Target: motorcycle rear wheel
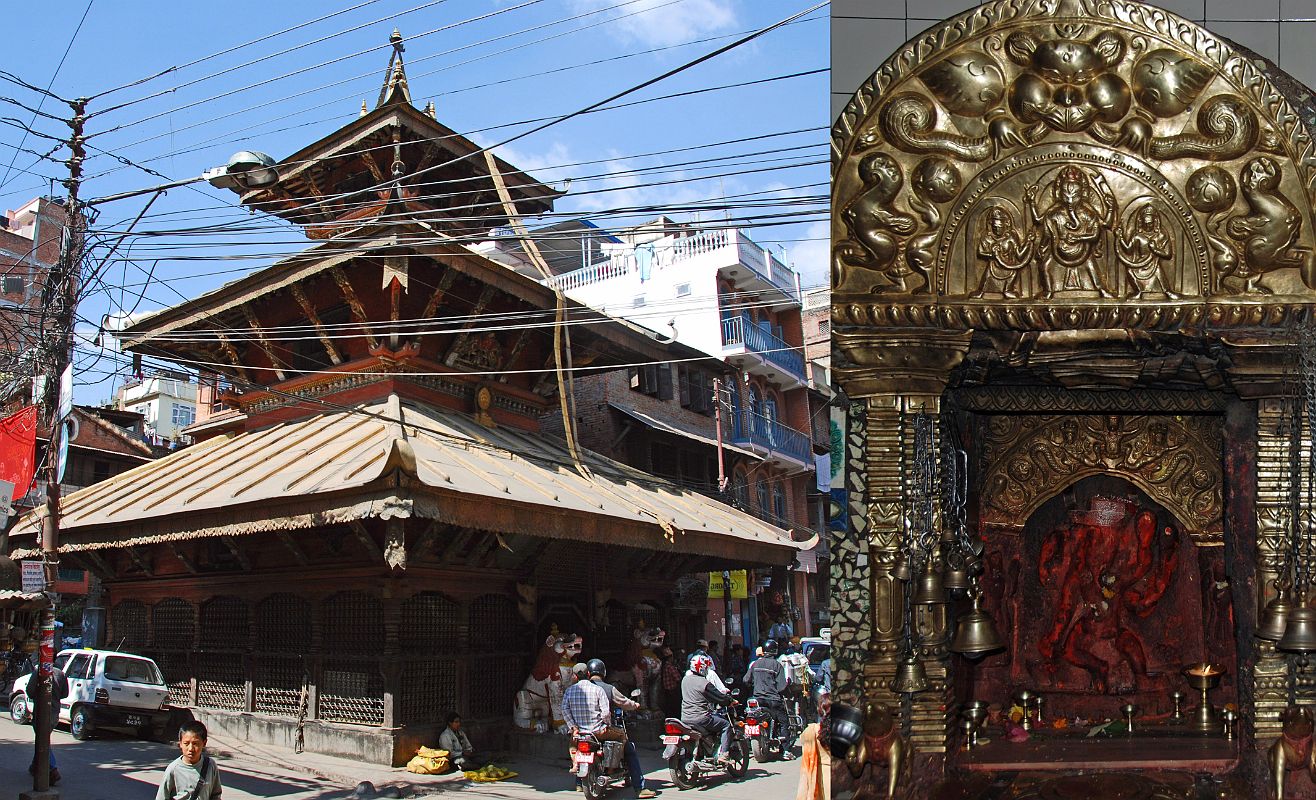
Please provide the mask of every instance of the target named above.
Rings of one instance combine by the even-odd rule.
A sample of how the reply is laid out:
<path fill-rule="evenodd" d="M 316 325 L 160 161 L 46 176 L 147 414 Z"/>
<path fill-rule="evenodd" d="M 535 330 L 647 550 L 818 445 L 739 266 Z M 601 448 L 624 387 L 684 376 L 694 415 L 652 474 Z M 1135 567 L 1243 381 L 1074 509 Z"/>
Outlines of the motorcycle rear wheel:
<path fill-rule="evenodd" d="M 736 780 L 742 780 L 747 774 L 749 762 L 749 754 L 746 742 L 742 741 L 733 741 L 730 747 L 729 755 L 731 763 L 728 769 L 729 776 Z"/>
<path fill-rule="evenodd" d="M 599 779 L 603 777 L 599 772 L 596 765 L 592 765 L 587 774 L 582 780 L 583 790 L 586 800 L 601 800 L 604 796 L 608 783 L 605 779 L 604 785 L 600 786 Z"/>
<path fill-rule="evenodd" d="M 681 749 L 668 760 L 669 774 L 673 784 L 683 790 L 694 788 L 697 780 L 695 776 L 690 769 L 690 764 L 695 760 L 695 756 Z"/>
<path fill-rule="evenodd" d="M 766 763 L 772 758 L 768 747 L 761 736 L 753 739 L 751 744 L 753 756 L 756 762 L 761 764 Z"/>

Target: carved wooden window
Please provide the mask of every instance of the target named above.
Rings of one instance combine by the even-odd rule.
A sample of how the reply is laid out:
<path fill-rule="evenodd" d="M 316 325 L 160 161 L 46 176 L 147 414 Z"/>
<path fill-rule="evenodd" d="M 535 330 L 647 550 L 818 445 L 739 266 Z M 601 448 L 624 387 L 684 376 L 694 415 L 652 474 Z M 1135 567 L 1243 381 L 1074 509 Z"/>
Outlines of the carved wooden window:
<path fill-rule="evenodd" d="M 319 686 L 319 717 L 326 721 L 378 726 L 383 724 L 383 680 L 376 661 L 355 659 L 351 660 L 326 660 L 322 668 Z"/>
<path fill-rule="evenodd" d="M 197 660 L 197 704 L 203 707 L 235 711 L 245 711 L 245 679 L 244 656 L 238 653 L 206 653 Z"/>
<path fill-rule="evenodd" d="M 432 658 L 408 662 L 401 674 L 401 697 L 402 721 L 406 723 L 443 723 L 447 713 L 456 711 L 458 698 L 457 676 L 458 672 L 457 658 Z"/>
<path fill-rule="evenodd" d="M 265 656 L 255 659 L 253 680 L 254 686 L 254 708 L 255 712 L 295 717 L 300 714 L 305 668 L 304 659 L 299 656 Z"/>
<path fill-rule="evenodd" d="M 147 646 L 148 638 L 147 609 L 143 603 L 132 599 L 118 603 L 111 611 L 108 641 L 113 643 L 116 649 L 131 651 L 139 651 Z"/>
<path fill-rule="evenodd" d="M 245 651 L 250 649 L 251 639 L 249 612 L 247 603 L 240 598 L 229 596 L 219 596 L 201 604 L 199 633 L 200 647 L 201 651 Z"/>
<path fill-rule="evenodd" d="M 310 651 L 312 642 L 312 604 L 304 598 L 290 593 L 277 593 L 264 598 L 256 604 L 254 623 L 257 649 L 264 652 L 275 652 L 304 654 Z"/>
<path fill-rule="evenodd" d="M 179 598 L 167 598 L 155 604 L 152 609 L 152 647 L 156 650 L 191 650 L 193 646 L 196 626 L 194 609 L 191 603 Z"/>
<path fill-rule="evenodd" d="M 470 648 L 471 652 L 525 652 L 528 643 L 524 623 L 517 612 L 515 603 L 505 595 L 488 594 L 480 597 L 471 603 L 469 614 L 469 626 Z"/>
<path fill-rule="evenodd" d="M 358 591 L 346 591 L 333 595 L 323 603 L 323 649 L 326 654 L 337 655 L 350 653 L 377 656 L 384 648 L 383 614 L 379 599 L 367 593 Z"/>
<path fill-rule="evenodd" d="M 525 659 L 511 658 L 503 656 L 486 656 L 472 659 L 468 680 L 469 692 L 469 715 L 474 718 L 502 717 L 507 715 L 512 703 L 512 699 L 524 679 L 527 666 Z"/>
<path fill-rule="evenodd" d="M 462 616 L 460 606 L 454 601 L 438 593 L 424 592 L 407 599 L 402 605 L 402 623 L 399 633 L 399 644 L 402 651 L 408 653 L 422 653 L 432 655 L 452 655 L 462 650 Z"/>
<path fill-rule="evenodd" d="M 188 652 L 172 651 L 154 651 L 149 654 L 161 671 L 168 688 L 169 704 L 179 706 L 191 705 L 191 684 L 192 674 Z"/>

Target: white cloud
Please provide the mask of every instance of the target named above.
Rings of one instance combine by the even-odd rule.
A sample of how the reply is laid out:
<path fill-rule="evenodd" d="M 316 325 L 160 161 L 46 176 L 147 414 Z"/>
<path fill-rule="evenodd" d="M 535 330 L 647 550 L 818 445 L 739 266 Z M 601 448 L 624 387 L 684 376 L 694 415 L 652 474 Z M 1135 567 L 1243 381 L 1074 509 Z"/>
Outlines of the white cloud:
<path fill-rule="evenodd" d="M 668 0 L 638 0 L 608 13 L 614 17 L 621 17 L 607 27 L 618 32 L 621 38 L 655 47 L 674 45 L 730 29 L 737 24 L 735 0 L 678 0 L 674 4 Z M 601 9 L 616 5 L 615 0 L 570 0 L 571 5 L 578 13 Z"/>
<path fill-rule="evenodd" d="M 830 228 L 828 222 L 819 221 L 808 224 L 803 236 L 807 240 L 793 243 L 787 249 L 789 262 L 793 264 L 795 270 L 800 273 L 802 286 L 809 287 L 827 285 L 830 279 L 829 261 L 830 255 Z"/>

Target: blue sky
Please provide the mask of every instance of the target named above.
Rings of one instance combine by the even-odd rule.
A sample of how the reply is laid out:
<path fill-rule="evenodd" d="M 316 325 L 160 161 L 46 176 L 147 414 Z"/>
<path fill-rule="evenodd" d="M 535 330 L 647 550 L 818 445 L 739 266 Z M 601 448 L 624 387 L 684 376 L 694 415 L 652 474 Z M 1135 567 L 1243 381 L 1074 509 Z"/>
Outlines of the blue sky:
<path fill-rule="evenodd" d="M 24 36 L 10 38 L 2 68 L 42 88 L 49 84 L 85 10 L 87 15 L 51 88 L 61 97 L 92 96 L 175 67 L 179 69 L 91 101 L 92 114 L 125 102 L 128 106 L 91 117 L 84 199 L 199 175 L 244 148 L 281 158 L 356 118 L 363 99 L 373 107 L 388 59 L 388 36 L 395 26 L 407 37 L 405 57 L 412 95 L 418 107 L 433 99 L 439 121 L 487 146 L 531 127 L 523 121 L 574 111 L 809 7 L 809 0 L 327 0 L 202 4 L 136 0 L 60 1 L 33 8 L 23 19 Z M 559 201 L 558 211 L 588 213 L 620 207 L 706 201 L 750 193 L 768 199 L 826 195 L 827 76 L 826 72 L 651 102 L 585 116 L 525 137 L 496 152 L 547 182 L 571 179 L 570 192 L 594 191 Z M 161 234 L 128 239 L 80 310 L 88 321 L 122 310 L 144 311 L 175 304 L 305 246 L 299 231 L 233 207 L 233 194 L 202 185 L 171 190 L 154 204 L 134 231 Z M 826 6 L 802 20 L 625 99 L 632 101 L 828 68 Z M 16 128 L 33 120 L 32 111 L 0 102 L 0 201 L 0 208 L 15 208 L 48 188 L 64 169 L 23 150 L 46 153 L 55 143 Z M 783 252 L 812 286 L 826 282 L 826 226 L 817 212 L 792 224 L 756 228 L 750 236 Z M 143 209 L 146 196 L 105 205 L 94 227 L 119 231 Z M 113 391 L 107 362 L 88 368 L 78 400 L 95 402 Z M 654 175 L 614 174 L 711 157 L 727 157 L 722 166 L 678 166 Z M 12 83 L 0 82 L 0 94 L 34 108 L 41 97 Z M 219 235 L 199 236 L 178 231 L 216 223 L 240 226 Z M 188 63 L 294 26 L 302 27 L 194 64 Z M 66 136 L 60 123 L 37 117 L 38 133 Z M 67 117 L 68 107 L 46 98 L 40 111 Z M 719 143 L 732 143 L 662 156 L 640 154 Z M 791 208 L 763 208 L 747 213 L 774 214 Z"/>

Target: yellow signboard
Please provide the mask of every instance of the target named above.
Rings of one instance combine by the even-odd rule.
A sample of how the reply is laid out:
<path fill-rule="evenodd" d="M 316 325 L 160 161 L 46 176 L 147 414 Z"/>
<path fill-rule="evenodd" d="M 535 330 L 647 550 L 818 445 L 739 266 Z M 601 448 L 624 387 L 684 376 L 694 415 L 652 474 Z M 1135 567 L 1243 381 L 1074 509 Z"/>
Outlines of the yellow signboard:
<path fill-rule="evenodd" d="M 743 570 L 730 571 L 731 581 L 731 599 L 748 599 L 748 586 L 747 571 Z M 710 572 L 709 577 L 709 590 L 708 597 L 718 599 L 724 598 L 723 572 Z"/>

